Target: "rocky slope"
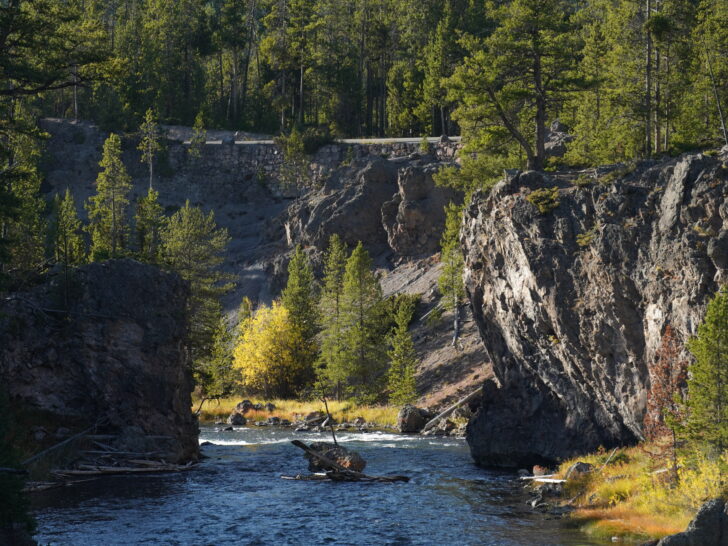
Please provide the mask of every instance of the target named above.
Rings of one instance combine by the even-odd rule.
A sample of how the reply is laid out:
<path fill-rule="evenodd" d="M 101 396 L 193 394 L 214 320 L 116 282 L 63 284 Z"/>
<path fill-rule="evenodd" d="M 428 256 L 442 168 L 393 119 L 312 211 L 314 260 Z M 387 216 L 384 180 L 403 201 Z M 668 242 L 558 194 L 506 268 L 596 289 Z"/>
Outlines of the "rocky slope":
<path fill-rule="evenodd" d="M 51 272 L 45 282 L 26 292 L 12 294 L 0 303 L 0 379 L 14 406 L 37 415 L 46 430 L 35 439 L 42 441 L 45 434 L 55 435 L 57 442 L 70 432 L 101 423 L 98 431 L 118 435 L 121 451 L 162 451 L 169 462 L 192 461 L 198 457 L 197 424 L 190 411 L 192 383 L 184 344 L 187 335 L 186 304 L 189 290 L 179 277 L 130 260 L 116 260 L 80 267 L 69 279 L 60 268 Z M 49 429 L 52 423 L 58 430 Z"/>
<path fill-rule="evenodd" d="M 481 408 L 469 424 L 467 437 L 474 458 L 479 464 L 514 466 L 555 459 L 639 439 L 649 380 L 647 366 L 658 348 L 665 325 L 671 324 L 683 341 L 695 333 L 710 295 L 728 278 L 728 152 L 719 157 L 688 155 L 660 162 L 641 162 L 633 169 L 615 167 L 588 174 L 552 176 L 530 172 L 509 175 L 487 195 L 476 194 L 465 213 L 462 238 L 466 256 L 466 284 L 476 320 L 498 380 L 486 382 Z M 542 214 L 525 198 L 537 188 L 558 187 L 558 206 Z"/>
<path fill-rule="evenodd" d="M 330 235 L 337 232 L 351 246 L 363 240 L 379 268 L 385 294 L 416 292 L 424 295 L 419 315 L 429 312 L 439 301 L 436 293 L 439 241 L 444 222 L 442 208 L 449 200 L 462 200 L 462 196 L 435 186 L 431 175 L 445 163 L 453 160 L 458 144 L 445 140 L 432 145 L 429 154 L 421 154 L 419 142 L 336 143 L 322 147 L 311 159 L 310 171 L 312 187 L 300 192 L 281 187 L 277 178 L 282 156 L 272 143 L 242 143 L 246 136 L 222 132 L 210 133 L 219 140 L 204 146 L 198 159 L 191 156 L 182 141 L 190 136 L 187 128 L 171 127 L 157 163 L 155 185 L 168 215 L 188 201 L 207 210 L 214 210 L 217 223 L 228 229 L 232 239 L 224 266 L 239 279 L 224 305 L 232 314 L 245 295 L 255 303 L 269 303 L 285 284 L 288 255 L 295 244 L 302 244 L 318 267 Z M 460 395 L 488 374 L 487 361 L 473 321 L 465 320 L 462 349 L 450 347 L 449 319 L 415 323 L 413 333 L 423 362 L 418 377 L 424 403 L 437 405 Z M 86 214 L 81 205 L 93 193 L 105 132 L 88 123 L 47 118 L 41 125 L 51 136 L 46 145 L 43 190 L 48 197 L 69 187 L 73 191 L 81 216 Z M 123 160 L 133 179 L 132 204 L 147 192 L 149 181 L 133 136 L 123 137 Z"/>

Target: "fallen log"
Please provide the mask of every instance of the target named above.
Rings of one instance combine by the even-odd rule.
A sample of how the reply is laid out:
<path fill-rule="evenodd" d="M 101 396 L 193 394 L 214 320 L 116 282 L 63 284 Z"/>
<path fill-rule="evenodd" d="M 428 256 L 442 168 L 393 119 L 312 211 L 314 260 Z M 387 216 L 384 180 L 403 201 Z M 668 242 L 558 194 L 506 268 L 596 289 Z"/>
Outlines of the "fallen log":
<path fill-rule="evenodd" d="M 102 475 L 125 474 L 148 473 L 178 472 L 187 470 L 191 470 L 194 466 L 188 465 L 183 466 L 177 465 L 168 465 L 156 467 L 147 467 L 143 468 L 131 467 L 93 467 L 90 465 L 79 465 L 87 469 L 73 470 L 53 470 L 52 474 L 59 476 L 91 476 Z"/>
<path fill-rule="evenodd" d="M 329 479 L 333 481 L 354 481 L 377 482 L 407 482 L 411 479 L 406 476 L 371 476 L 345 468 L 334 461 L 313 450 L 300 440 L 292 440 L 292 444 L 303 450 L 310 455 L 318 459 L 328 467 L 334 469 L 326 472 L 325 479 Z M 295 477 L 293 478 L 287 477 L 283 479 L 304 479 Z"/>
<path fill-rule="evenodd" d="M 442 419 L 447 417 L 464 404 L 475 398 L 476 395 L 482 392 L 482 387 L 480 387 L 474 391 L 443 411 L 427 423 L 426 423 L 421 432 L 425 432 L 432 428 L 434 425 Z"/>

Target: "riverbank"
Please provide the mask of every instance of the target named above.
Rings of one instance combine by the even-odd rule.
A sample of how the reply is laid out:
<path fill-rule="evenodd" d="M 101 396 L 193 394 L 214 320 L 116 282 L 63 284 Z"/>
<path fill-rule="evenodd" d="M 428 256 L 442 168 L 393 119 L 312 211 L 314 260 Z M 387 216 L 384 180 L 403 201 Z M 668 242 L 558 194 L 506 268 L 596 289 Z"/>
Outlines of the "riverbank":
<path fill-rule="evenodd" d="M 677 456 L 677 475 L 673 470 L 671 451 L 667 440 L 609 451 L 604 451 L 566 461 L 561 464 L 554 478 L 566 479 L 568 471 L 576 462 L 591 464 L 591 470 L 569 478 L 564 485 L 563 503 L 575 508 L 570 517 L 587 533 L 597 538 L 619 537 L 625 540 L 639 540 L 656 539 L 683 531 L 706 500 L 728 496 L 728 487 L 721 484 L 721 466 L 724 474 L 728 460 L 728 451 L 720 460 L 710 459 L 699 453 Z"/>
<path fill-rule="evenodd" d="M 263 409 L 251 409 L 244 416 L 251 422 L 262 421 L 274 416 L 294 422 L 313 412 L 325 412 L 324 404 L 316 399 L 307 401 L 275 399 L 273 400 L 249 399 L 254 405 L 258 405 Z M 367 423 L 374 426 L 383 427 L 394 427 L 397 421 L 397 417 L 400 407 L 396 406 L 378 406 L 358 405 L 351 401 L 333 401 L 328 401 L 329 411 L 337 422 L 351 422 L 360 417 Z M 239 396 L 217 400 L 204 401 L 199 416 L 201 422 L 214 422 L 225 421 L 243 397 Z M 192 409 L 196 412 L 200 406 L 200 399 L 193 399 Z M 271 411 L 265 408 L 267 404 L 271 404 L 276 408 Z"/>

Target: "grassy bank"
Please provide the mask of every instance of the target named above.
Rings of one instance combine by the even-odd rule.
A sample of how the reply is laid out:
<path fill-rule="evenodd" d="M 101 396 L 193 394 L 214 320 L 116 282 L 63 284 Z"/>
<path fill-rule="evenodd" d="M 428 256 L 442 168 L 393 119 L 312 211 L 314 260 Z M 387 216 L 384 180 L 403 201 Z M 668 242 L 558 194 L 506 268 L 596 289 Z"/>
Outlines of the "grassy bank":
<path fill-rule="evenodd" d="M 637 539 L 658 538 L 683 531 L 705 501 L 726 495 L 728 491 L 721 481 L 721 465 L 725 469 L 728 459 L 728 452 L 719 460 L 712 460 L 700 454 L 692 454 L 688 457 L 679 457 L 677 475 L 673 471 L 667 443 L 656 442 L 610 452 L 602 452 L 565 461 L 559 468 L 558 475 L 564 477 L 568 468 L 578 460 L 592 464 L 596 470 L 566 482 L 563 498 L 569 500 L 576 509 L 571 515 L 589 533 L 602 537 L 618 536 Z"/>
<path fill-rule="evenodd" d="M 351 422 L 359 416 L 369 422 L 384 426 L 394 426 L 399 408 L 394 406 L 359 406 L 349 401 L 328 401 L 329 410 L 334 418 L 339 422 Z M 273 412 L 251 410 L 246 414 L 246 418 L 253 421 L 264 420 L 271 416 L 275 416 L 293 421 L 314 411 L 324 411 L 324 405 L 321 401 L 274 400 L 250 399 L 254 404 L 272 402 L 276 408 Z M 200 422 L 212 422 L 227 419 L 233 409 L 243 398 L 239 397 L 218 400 L 206 401 L 203 405 L 200 415 Z M 200 404 L 199 400 L 193 400 L 193 410 L 196 411 Z"/>

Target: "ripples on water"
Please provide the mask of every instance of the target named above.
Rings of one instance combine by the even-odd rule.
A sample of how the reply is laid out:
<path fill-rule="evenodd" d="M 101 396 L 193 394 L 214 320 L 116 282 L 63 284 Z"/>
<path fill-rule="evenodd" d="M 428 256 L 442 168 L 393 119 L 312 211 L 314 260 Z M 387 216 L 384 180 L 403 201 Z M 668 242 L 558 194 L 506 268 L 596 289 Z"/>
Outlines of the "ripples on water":
<path fill-rule="evenodd" d="M 378 544 L 583 545 L 597 544 L 554 519 L 527 510 L 512 475 L 475 468 L 463 440 L 425 438 L 382 433 L 339 433 L 339 442 L 360 452 L 368 462 L 366 472 L 373 475 L 404 474 L 412 478 L 411 482 L 394 484 L 281 481 L 280 476 L 307 472 L 307 464 L 300 450 L 289 443 L 292 436 L 307 441 L 331 438 L 324 434 L 293 434 L 290 430 L 241 428 L 233 432 L 218 432 L 212 427 L 203 427 L 200 440 L 214 443 L 201 449 L 208 457 L 197 470 L 170 475 L 109 477 L 62 489 L 51 490 L 35 499 L 38 530 L 36 538 L 41 544 L 74 545 L 156 544 L 182 545 L 257 544 L 261 545 Z"/>

